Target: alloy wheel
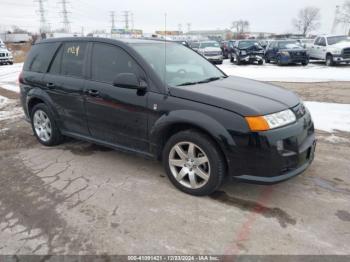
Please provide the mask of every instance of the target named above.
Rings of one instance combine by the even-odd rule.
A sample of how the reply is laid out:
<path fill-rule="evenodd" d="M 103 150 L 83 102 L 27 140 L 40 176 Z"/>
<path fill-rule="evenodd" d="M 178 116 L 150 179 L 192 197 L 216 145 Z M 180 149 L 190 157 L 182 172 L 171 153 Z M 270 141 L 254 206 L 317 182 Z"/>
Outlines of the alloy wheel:
<path fill-rule="evenodd" d="M 35 111 L 33 118 L 34 129 L 38 138 L 44 142 L 48 142 L 51 138 L 52 134 L 52 129 L 51 122 L 47 114 L 43 111 L 39 109 L 40 110 Z"/>
<path fill-rule="evenodd" d="M 184 186 L 191 189 L 197 189 L 202 187 L 208 182 L 210 175 L 210 162 L 208 158 L 206 153 L 197 145 L 191 142 L 180 142 L 173 146 L 169 154 L 169 159 L 168 163 L 172 174 L 177 181 Z"/>

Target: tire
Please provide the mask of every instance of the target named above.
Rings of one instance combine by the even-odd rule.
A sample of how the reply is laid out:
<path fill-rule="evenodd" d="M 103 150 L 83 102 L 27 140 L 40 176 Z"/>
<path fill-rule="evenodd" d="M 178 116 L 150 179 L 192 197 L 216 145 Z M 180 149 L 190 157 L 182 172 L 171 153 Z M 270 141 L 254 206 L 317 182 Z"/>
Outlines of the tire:
<path fill-rule="evenodd" d="M 263 60 L 259 60 L 258 63 L 258 65 L 263 65 L 264 61 Z"/>
<path fill-rule="evenodd" d="M 329 54 L 328 54 L 326 58 L 326 65 L 329 66 L 334 66 L 335 64 L 334 63 L 333 56 Z"/>
<path fill-rule="evenodd" d="M 281 60 L 281 57 L 278 56 L 276 60 L 277 60 L 277 64 L 280 66 L 283 66 L 283 64 Z"/>
<path fill-rule="evenodd" d="M 303 66 L 307 66 L 309 63 L 309 61 L 307 60 L 303 62 L 302 63 Z"/>
<path fill-rule="evenodd" d="M 13 62 L 9 62 L 10 65 L 13 65 Z"/>
<path fill-rule="evenodd" d="M 241 64 L 240 58 L 236 55 L 234 55 L 234 64 L 239 65 Z"/>
<path fill-rule="evenodd" d="M 46 146 L 54 146 L 59 144 L 62 142 L 63 138 L 51 111 L 45 103 L 39 103 L 33 107 L 30 113 L 31 117 L 31 122 L 33 131 L 38 141 L 42 144 Z"/>
<path fill-rule="evenodd" d="M 186 130 L 173 135 L 167 142 L 163 151 L 163 164 L 169 179 L 175 187 L 184 192 L 196 196 L 204 196 L 209 195 L 219 188 L 221 185 L 226 172 L 226 164 L 221 152 L 215 142 L 208 136 L 195 130 Z M 192 146 L 195 157 L 191 157 L 189 154 L 190 143 Z M 201 165 L 197 162 L 199 158 L 205 159 L 208 161 Z M 177 160 L 177 165 L 172 165 L 169 159 Z M 176 176 L 182 175 L 182 177 L 177 180 Z M 182 152 L 182 157 L 177 153 L 178 151 Z"/>
<path fill-rule="evenodd" d="M 218 64 L 221 65 L 223 64 L 223 61 L 219 61 Z"/>

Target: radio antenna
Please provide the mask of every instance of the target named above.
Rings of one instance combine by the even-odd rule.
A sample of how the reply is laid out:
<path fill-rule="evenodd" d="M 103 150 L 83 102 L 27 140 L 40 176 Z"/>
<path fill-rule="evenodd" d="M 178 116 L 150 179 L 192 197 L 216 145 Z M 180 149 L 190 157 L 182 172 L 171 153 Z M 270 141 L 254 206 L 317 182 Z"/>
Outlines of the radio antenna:
<path fill-rule="evenodd" d="M 165 44 L 164 51 L 165 59 L 164 57 L 165 62 L 164 67 L 164 80 L 165 88 L 167 89 L 166 73 L 167 59 L 167 13 L 165 13 L 164 16 L 164 20 L 165 28 L 164 35 L 165 39 L 164 44 Z"/>

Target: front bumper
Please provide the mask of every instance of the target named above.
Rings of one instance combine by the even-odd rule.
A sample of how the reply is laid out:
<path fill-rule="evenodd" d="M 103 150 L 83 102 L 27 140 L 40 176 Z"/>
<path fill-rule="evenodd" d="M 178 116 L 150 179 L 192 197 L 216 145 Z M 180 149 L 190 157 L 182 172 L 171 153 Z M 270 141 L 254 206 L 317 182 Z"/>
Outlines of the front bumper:
<path fill-rule="evenodd" d="M 13 63 L 13 58 L 9 57 L 0 57 L 0 63 Z"/>
<path fill-rule="evenodd" d="M 334 55 L 333 57 L 333 61 L 336 62 L 350 62 L 350 58 L 348 57 L 344 57 L 341 55 Z"/>
<path fill-rule="evenodd" d="M 223 61 L 223 57 L 222 55 L 219 55 L 215 56 L 205 56 L 205 58 L 211 62 L 221 62 Z"/>
<path fill-rule="evenodd" d="M 310 115 L 307 110 L 304 115 L 299 117 L 295 123 L 287 126 L 264 132 L 251 133 L 244 136 L 235 137 L 236 145 L 235 151 L 231 155 L 229 163 L 229 171 L 232 177 L 240 181 L 263 184 L 271 184 L 280 182 L 291 178 L 300 174 L 306 170 L 313 161 L 316 145 L 316 141 L 314 131 L 314 126 Z"/>
<path fill-rule="evenodd" d="M 251 62 L 258 61 L 256 62 L 263 61 L 263 59 L 264 55 L 262 54 L 260 55 L 240 55 L 240 61 Z"/>
<path fill-rule="evenodd" d="M 300 63 L 309 62 L 309 58 L 307 57 L 297 57 L 285 56 L 281 56 L 281 61 L 283 64 L 287 64 Z"/>

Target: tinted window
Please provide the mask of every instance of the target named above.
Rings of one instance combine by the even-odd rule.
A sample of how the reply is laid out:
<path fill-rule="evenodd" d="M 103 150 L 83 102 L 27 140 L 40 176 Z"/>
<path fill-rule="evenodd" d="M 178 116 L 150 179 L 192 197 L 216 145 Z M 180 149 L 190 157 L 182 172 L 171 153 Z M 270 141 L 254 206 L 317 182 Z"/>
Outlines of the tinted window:
<path fill-rule="evenodd" d="M 69 42 L 64 44 L 63 49 L 62 59 L 61 74 L 64 75 L 75 76 L 79 77 L 83 76 L 83 68 L 85 56 L 87 49 L 87 43 L 77 42 Z"/>
<path fill-rule="evenodd" d="M 43 73 L 47 72 L 48 67 L 51 60 L 59 44 L 60 43 L 45 43 L 41 44 L 37 44 L 33 46 L 28 56 L 24 65 L 24 71 L 30 71 L 34 72 Z"/>
<path fill-rule="evenodd" d="M 119 73 L 133 73 L 140 77 L 141 71 L 139 67 L 133 59 L 123 50 L 115 46 L 104 44 L 94 44 L 93 50 L 92 61 L 92 79 L 98 81 L 109 83 L 113 83 L 113 81 Z"/>

